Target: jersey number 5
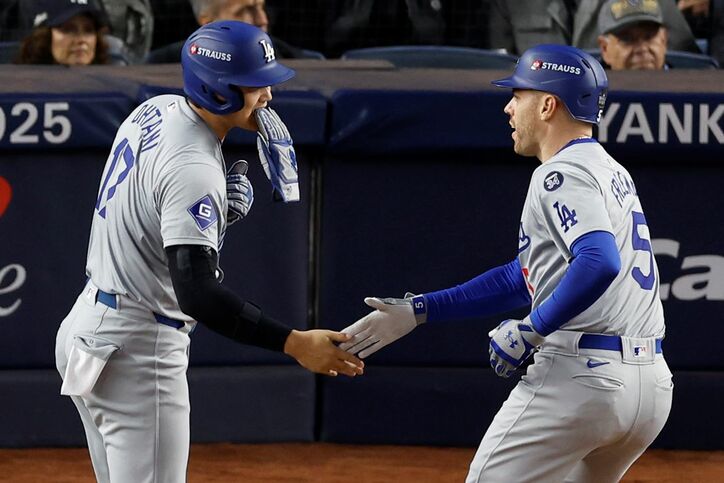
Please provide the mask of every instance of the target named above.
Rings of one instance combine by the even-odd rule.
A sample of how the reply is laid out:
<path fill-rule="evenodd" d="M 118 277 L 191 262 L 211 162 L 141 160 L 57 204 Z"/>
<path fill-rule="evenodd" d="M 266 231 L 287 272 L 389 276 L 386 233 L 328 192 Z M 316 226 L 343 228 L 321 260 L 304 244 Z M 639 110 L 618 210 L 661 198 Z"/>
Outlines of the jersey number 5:
<path fill-rule="evenodd" d="M 655 281 L 654 262 L 654 258 L 650 241 L 640 237 L 638 230 L 639 226 L 647 226 L 646 220 L 644 214 L 640 212 L 632 211 L 633 222 L 632 239 L 632 246 L 634 250 L 648 252 L 649 256 L 649 268 L 648 275 L 645 275 L 639 267 L 634 267 L 631 272 L 631 275 L 641 288 L 645 290 L 652 290 Z"/>
<path fill-rule="evenodd" d="M 95 207 L 101 217 L 106 219 L 106 205 L 114 195 L 118 186 L 125 180 L 128 174 L 135 164 L 135 157 L 133 152 L 128 143 L 128 139 L 124 138 L 116 147 L 113 152 L 113 159 L 103 182 Z M 118 162 L 122 159 L 123 163 Z"/>

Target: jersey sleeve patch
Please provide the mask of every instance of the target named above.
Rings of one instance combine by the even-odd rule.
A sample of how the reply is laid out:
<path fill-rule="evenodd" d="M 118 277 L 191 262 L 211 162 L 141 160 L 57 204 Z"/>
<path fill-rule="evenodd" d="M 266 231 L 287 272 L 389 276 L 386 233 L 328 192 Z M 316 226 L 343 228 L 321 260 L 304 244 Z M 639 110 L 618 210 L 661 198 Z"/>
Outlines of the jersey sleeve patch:
<path fill-rule="evenodd" d="M 210 196 L 211 195 L 206 195 L 191 206 L 187 210 L 194 219 L 201 230 L 203 231 L 217 221 L 218 217 Z"/>
<path fill-rule="evenodd" d="M 563 185 L 564 178 L 563 174 L 557 171 L 553 171 L 547 175 L 544 179 L 543 185 L 545 190 L 551 192 L 556 190 Z"/>

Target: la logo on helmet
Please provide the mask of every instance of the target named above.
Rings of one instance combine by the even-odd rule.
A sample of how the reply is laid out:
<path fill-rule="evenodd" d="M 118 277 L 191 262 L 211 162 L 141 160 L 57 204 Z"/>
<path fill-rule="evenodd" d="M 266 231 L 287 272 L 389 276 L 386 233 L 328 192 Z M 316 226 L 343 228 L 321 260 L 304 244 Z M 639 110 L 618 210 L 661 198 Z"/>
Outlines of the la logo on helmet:
<path fill-rule="evenodd" d="M 264 53 L 265 61 L 268 63 L 274 60 L 275 60 L 275 52 L 273 46 L 265 39 L 263 39 L 259 41 L 264 51 Z"/>

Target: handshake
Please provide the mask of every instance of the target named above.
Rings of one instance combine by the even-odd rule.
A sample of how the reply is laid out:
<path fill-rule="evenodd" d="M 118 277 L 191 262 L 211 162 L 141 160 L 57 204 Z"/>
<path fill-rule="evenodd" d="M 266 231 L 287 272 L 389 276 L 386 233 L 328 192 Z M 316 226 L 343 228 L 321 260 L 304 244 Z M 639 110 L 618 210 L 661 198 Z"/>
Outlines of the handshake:
<path fill-rule="evenodd" d="M 375 310 L 341 332 L 325 330 L 293 331 L 288 338 L 284 349 L 287 354 L 295 358 L 302 366 L 311 371 L 333 376 L 343 374 L 352 377 L 363 374 L 364 363 L 360 359 L 368 356 L 410 332 L 419 324 L 425 322 L 425 302 L 423 297 L 409 295 L 407 299 L 382 299 L 369 297 L 365 299 L 365 303 Z"/>
<path fill-rule="evenodd" d="M 341 331 L 350 338 L 340 344 L 339 348 L 363 359 L 409 333 L 419 325 L 427 321 L 427 304 L 424 296 L 407 293 L 403 299 L 395 298 L 379 298 L 369 297 L 364 300 L 366 304 L 375 310 L 364 317 Z M 506 378 L 511 376 L 515 371 L 545 340 L 536 330 L 527 316 L 524 320 L 506 320 L 489 332 L 490 341 L 488 353 L 490 365 L 498 376 Z"/>

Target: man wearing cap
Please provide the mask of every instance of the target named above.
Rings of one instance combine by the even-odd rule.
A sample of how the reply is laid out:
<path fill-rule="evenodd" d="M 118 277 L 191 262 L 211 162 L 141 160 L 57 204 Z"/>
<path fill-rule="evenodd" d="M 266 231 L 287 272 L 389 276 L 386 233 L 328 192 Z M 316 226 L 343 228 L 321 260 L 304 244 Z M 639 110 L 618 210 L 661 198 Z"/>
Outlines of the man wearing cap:
<path fill-rule="evenodd" d="M 603 61 L 613 70 L 659 70 L 667 68 L 665 62 L 667 47 L 668 31 L 663 19 L 661 8 L 657 0 L 630 1 L 626 0 L 609 0 L 600 11 L 598 21 L 600 35 L 598 41 Z"/>
<path fill-rule="evenodd" d="M 537 44 L 567 44 L 583 49 L 597 49 L 597 38 L 600 32 L 597 25 L 598 15 L 607 0 L 492 0 L 489 15 L 489 43 L 491 48 L 504 48 L 509 52 L 518 54 Z M 668 32 L 668 49 L 673 50 L 700 53 L 693 34 L 685 18 L 676 6 L 674 0 L 670 0 L 659 4 Z M 630 3 L 636 3 L 642 0 L 631 0 Z"/>

